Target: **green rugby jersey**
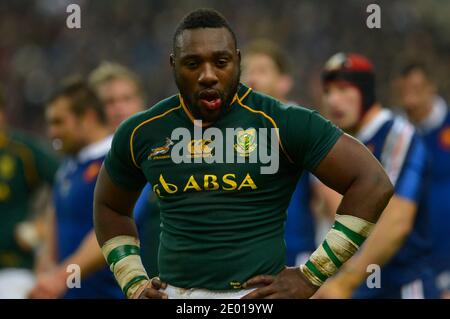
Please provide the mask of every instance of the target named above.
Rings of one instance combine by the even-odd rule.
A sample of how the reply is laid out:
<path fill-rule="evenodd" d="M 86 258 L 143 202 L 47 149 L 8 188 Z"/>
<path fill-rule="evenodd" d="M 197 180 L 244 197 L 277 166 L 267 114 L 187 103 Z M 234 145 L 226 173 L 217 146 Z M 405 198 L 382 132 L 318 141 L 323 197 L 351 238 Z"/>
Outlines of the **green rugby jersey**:
<path fill-rule="evenodd" d="M 260 163 L 193 163 L 174 163 L 171 157 L 171 151 L 179 141 L 171 137 L 174 130 L 181 127 L 189 130 L 193 139 L 182 143 L 188 143 L 190 152 L 184 156 L 195 158 L 212 156 L 208 140 L 195 140 L 193 117 L 178 94 L 158 103 L 148 110 L 138 114 L 123 123 L 116 132 L 111 149 L 105 161 L 105 167 L 115 183 L 125 189 L 139 189 L 148 181 L 157 195 L 161 212 L 161 232 L 159 252 L 159 268 L 161 280 L 175 286 L 189 288 L 193 287 L 220 290 L 240 288 L 242 283 L 254 275 L 263 274 L 275 275 L 283 269 L 285 260 L 284 226 L 287 208 L 292 194 L 304 169 L 313 171 L 342 134 L 340 130 L 315 112 L 295 105 L 286 105 L 268 96 L 255 92 L 241 84 L 233 101 L 222 117 L 213 126 L 225 135 L 227 128 L 243 128 L 246 139 L 242 140 L 238 133 L 234 141 L 234 157 L 247 157 L 260 146 L 270 148 L 270 138 L 266 141 L 254 139 L 255 130 L 278 128 L 277 146 L 279 150 L 279 170 L 274 174 L 261 174 L 260 167 L 268 165 Z"/>
<path fill-rule="evenodd" d="M 25 220 L 30 214 L 32 194 L 43 183 L 52 183 L 56 172 L 58 163 L 55 156 L 48 152 L 33 139 L 25 134 L 15 131 L 7 130 L 0 130 L 0 268 L 7 267 L 20 267 L 31 268 L 33 265 L 33 257 L 31 253 L 22 251 L 16 242 L 14 233 L 17 224 Z"/>

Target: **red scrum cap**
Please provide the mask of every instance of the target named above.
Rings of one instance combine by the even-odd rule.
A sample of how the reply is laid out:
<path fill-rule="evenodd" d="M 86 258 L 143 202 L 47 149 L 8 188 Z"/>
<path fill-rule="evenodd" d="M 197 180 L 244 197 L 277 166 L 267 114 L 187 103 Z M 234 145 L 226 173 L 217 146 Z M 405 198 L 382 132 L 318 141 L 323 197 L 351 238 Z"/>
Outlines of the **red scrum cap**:
<path fill-rule="evenodd" d="M 374 67 L 371 61 L 367 58 L 359 54 L 351 53 L 337 53 L 330 58 L 326 63 L 322 73 L 322 80 L 324 85 L 326 85 L 330 82 L 335 81 L 344 81 L 358 88 L 362 96 L 362 108 L 364 113 L 376 102 L 375 87 L 375 80 Z"/>

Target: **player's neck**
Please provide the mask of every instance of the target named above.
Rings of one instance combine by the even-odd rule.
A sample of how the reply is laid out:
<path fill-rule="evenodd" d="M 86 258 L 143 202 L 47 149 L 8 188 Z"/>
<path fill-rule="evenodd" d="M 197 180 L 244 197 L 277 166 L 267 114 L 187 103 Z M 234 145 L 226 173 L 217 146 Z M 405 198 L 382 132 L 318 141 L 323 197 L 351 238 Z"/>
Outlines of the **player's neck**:
<path fill-rule="evenodd" d="M 432 101 L 428 102 L 425 106 L 413 109 L 412 111 L 408 112 L 408 116 L 409 118 L 414 124 L 418 124 L 424 121 L 429 117 L 432 112 L 433 108 L 433 103 Z"/>
<path fill-rule="evenodd" d="M 108 136 L 112 134 L 107 126 L 99 125 L 97 125 L 94 129 L 90 130 L 89 134 L 87 134 L 86 141 L 86 145 L 90 145 L 100 141 L 104 139 Z"/>

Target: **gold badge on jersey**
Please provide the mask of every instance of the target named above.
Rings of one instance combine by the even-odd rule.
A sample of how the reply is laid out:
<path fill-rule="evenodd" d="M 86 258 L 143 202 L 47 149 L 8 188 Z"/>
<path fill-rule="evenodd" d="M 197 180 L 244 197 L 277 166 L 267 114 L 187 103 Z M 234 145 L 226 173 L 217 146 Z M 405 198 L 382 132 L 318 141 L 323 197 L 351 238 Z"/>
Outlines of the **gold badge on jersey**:
<path fill-rule="evenodd" d="M 196 139 L 189 141 L 187 149 L 189 154 L 188 155 L 189 157 L 194 158 L 202 157 L 203 158 L 212 156 L 212 150 L 210 146 L 209 148 L 209 144 L 213 141 L 209 140 L 205 140 L 203 139 L 195 140 Z"/>
<path fill-rule="evenodd" d="M 148 159 L 163 159 L 170 158 L 170 155 L 166 155 L 170 150 L 170 149 L 174 144 L 174 143 L 170 138 L 166 138 L 165 140 L 165 144 L 162 146 L 151 149 L 151 152 L 149 156 L 148 154 Z"/>
<path fill-rule="evenodd" d="M 4 155 L 0 157 L 0 177 L 5 180 L 7 180 L 11 179 L 14 175 L 15 170 L 16 166 L 15 163 L 14 158 L 8 155 Z"/>
<path fill-rule="evenodd" d="M 256 131 L 254 128 L 250 129 L 249 129 L 237 132 L 237 142 L 234 146 L 236 150 L 239 154 L 241 156 L 246 157 L 257 148 L 256 137 Z"/>

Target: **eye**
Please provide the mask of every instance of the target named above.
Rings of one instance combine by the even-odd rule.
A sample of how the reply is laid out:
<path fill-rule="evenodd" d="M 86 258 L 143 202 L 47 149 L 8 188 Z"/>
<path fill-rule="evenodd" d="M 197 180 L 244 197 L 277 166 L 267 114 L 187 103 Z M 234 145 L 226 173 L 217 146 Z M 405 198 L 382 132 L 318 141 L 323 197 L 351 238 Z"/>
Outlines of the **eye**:
<path fill-rule="evenodd" d="M 194 69 L 198 67 L 198 62 L 194 60 L 189 60 L 190 61 L 186 61 L 184 64 L 187 68 L 192 69 Z"/>
<path fill-rule="evenodd" d="M 221 68 L 225 67 L 228 63 L 228 59 L 222 58 L 220 60 L 219 58 L 216 62 L 216 66 L 220 68 Z"/>

